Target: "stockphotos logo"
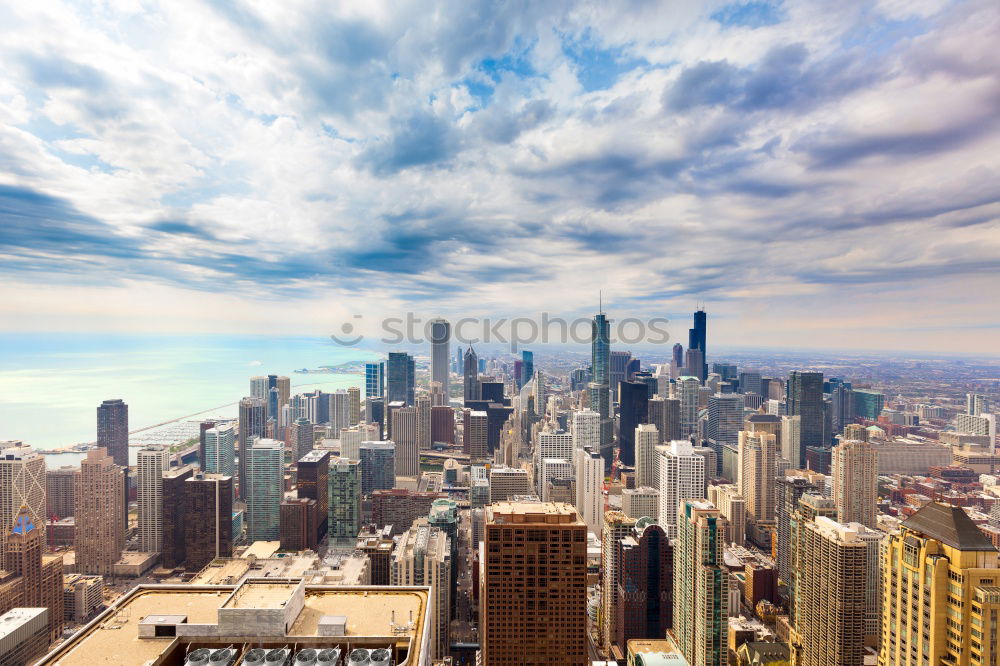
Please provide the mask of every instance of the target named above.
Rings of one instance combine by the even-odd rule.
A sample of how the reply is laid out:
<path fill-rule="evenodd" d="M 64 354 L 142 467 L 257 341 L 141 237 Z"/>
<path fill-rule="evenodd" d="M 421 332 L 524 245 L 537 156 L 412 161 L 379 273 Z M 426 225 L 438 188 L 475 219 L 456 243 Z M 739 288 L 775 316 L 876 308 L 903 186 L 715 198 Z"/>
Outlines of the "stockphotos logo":
<path fill-rule="evenodd" d="M 408 311 L 404 317 L 383 318 L 378 324 L 379 341 L 384 345 L 405 344 L 417 345 L 452 340 L 465 345 L 486 344 L 506 344 L 514 354 L 523 346 L 539 343 L 546 344 L 590 344 L 594 335 L 593 319 L 585 318 L 566 319 L 543 312 L 537 318 L 522 317 L 497 319 L 465 317 L 452 322 L 450 327 L 435 326 L 439 319 L 423 319 Z M 641 343 L 664 344 L 670 340 L 667 327 L 669 320 L 662 318 L 641 319 L 630 317 L 619 320 L 609 319 L 609 343 L 632 345 Z M 340 331 L 329 336 L 339 345 L 354 346 L 366 339 L 361 331 L 363 316 L 356 314 L 340 326 Z"/>

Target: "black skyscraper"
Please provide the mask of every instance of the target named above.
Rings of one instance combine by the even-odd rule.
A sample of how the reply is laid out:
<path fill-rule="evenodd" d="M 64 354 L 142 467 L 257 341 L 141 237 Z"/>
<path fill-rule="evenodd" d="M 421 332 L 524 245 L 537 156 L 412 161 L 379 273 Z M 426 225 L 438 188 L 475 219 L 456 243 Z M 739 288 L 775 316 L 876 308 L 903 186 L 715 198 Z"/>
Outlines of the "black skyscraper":
<path fill-rule="evenodd" d="M 463 397 L 465 402 L 476 401 L 481 399 L 481 390 L 478 375 L 479 370 L 478 357 L 474 350 L 470 345 L 464 356 L 463 363 Z"/>
<path fill-rule="evenodd" d="M 115 464 L 125 467 L 129 466 L 128 431 L 128 406 L 120 399 L 104 400 L 97 410 L 97 446 L 105 448 L 114 460 Z"/>
<path fill-rule="evenodd" d="M 402 402 L 409 406 L 414 405 L 415 371 L 415 363 L 413 357 L 404 352 L 389 352 L 386 364 L 386 403 Z"/>
<path fill-rule="evenodd" d="M 622 464 L 630 466 L 635 465 L 635 429 L 639 424 L 647 422 L 647 413 L 648 392 L 647 385 L 642 382 L 628 382 L 624 381 L 619 384 L 620 425 L 619 430 L 619 459 Z"/>
<path fill-rule="evenodd" d="M 806 448 L 828 446 L 824 439 L 823 373 L 819 372 L 792 371 L 789 376 L 786 399 L 788 415 L 800 417 L 800 461 L 806 461 Z"/>
<path fill-rule="evenodd" d="M 708 377 L 707 351 L 706 347 L 707 325 L 707 315 L 704 310 L 700 309 L 694 313 L 694 327 L 689 330 L 689 349 L 697 349 L 701 351 L 703 368 L 702 378 Z"/>

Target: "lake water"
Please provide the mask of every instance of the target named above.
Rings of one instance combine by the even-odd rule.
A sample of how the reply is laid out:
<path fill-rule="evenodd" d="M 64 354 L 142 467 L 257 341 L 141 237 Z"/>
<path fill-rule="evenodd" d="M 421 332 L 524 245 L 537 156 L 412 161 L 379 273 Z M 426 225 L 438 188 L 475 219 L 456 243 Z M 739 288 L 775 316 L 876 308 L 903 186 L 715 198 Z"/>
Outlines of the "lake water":
<path fill-rule="evenodd" d="M 40 334 L 0 333 L 0 439 L 18 439 L 39 450 L 96 440 L 96 407 L 105 399 L 122 397 L 129 406 L 130 431 L 209 409 L 207 416 L 236 416 L 235 402 L 249 393 L 249 378 L 255 375 L 274 374 L 291 376 L 292 394 L 316 389 L 331 390 L 364 385 L 361 374 L 302 374 L 293 370 L 378 359 L 377 353 L 337 345 L 327 338 L 200 335 Z M 48 468 L 77 463 L 82 454 L 47 455 Z"/>

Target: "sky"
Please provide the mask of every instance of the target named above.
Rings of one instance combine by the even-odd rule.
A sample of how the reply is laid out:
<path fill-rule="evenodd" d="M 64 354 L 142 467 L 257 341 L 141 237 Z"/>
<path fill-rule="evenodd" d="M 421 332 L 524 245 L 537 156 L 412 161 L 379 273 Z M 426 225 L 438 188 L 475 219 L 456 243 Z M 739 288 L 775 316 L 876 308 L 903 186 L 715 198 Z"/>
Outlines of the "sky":
<path fill-rule="evenodd" d="M 371 328 L 383 316 L 587 316 L 596 310 L 599 292 L 612 316 L 669 317 L 681 339 L 697 304 L 708 309 L 713 344 L 997 353 L 1000 328 L 1000 17 L 995 0 L 915 0 L 784 2 L 324 2 L 107 0 L 89 3 L 0 1 L 0 330 L 326 335 L 350 320 Z"/>

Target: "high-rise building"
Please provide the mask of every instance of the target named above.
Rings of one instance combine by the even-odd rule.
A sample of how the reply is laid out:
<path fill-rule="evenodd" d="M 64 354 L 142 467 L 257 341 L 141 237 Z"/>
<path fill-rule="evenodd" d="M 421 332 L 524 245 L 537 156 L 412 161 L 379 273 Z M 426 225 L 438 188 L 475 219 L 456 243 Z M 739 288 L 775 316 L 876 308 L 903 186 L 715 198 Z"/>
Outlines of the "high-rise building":
<path fill-rule="evenodd" d="M 416 419 L 416 429 L 418 450 L 422 451 L 431 449 L 432 439 L 431 435 L 432 417 L 431 412 L 432 408 L 431 397 L 425 394 L 416 397 L 415 401 Z"/>
<path fill-rule="evenodd" d="M 404 352 L 389 352 L 386 364 L 386 402 L 402 402 L 406 405 L 414 405 L 415 375 L 415 362 L 412 356 Z"/>
<path fill-rule="evenodd" d="M 602 525 L 604 504 L 602 491 L 604 478 L 603 472 L 604 468 L 602 459 L 597 448 L 589 449 L 574 449 L 575 485 L 575 502 L 577 510 L 591 532 L 599 535 Z"/>
<path fill-rule="evenodd" d="M 284 455 L 284 446 L 282 442 L 273 439 L 259 438 L 254 440 L 250 448 L 247 469 L 249 482 L 246 496 L 248 523 L 248 541 L 277 541 L 280 537 L 280 505 L 283 497 Z"/>
<path fill-rule="evenodd" d="M 601 444 L 600 433 L 601 414 L 591 409 L 573 411 L 570 422 L 570 430 L 573 440 L 574 449 L 590 448 L 599 452 Z"/>
<path fill-rule="evenodd" d="M 199 571 L 215 558 L 232 557 L 233 544 L 237 537 L 233 532 L 233 477 L 220 474 L 205 474 L 200 472 L 186 477 L 183 482 L 184 547 L 185 557 L 185 567 L 187 571 Z"/>
<path fill-rule="evenodd" d="M 446 405 L 450 391 L 450 377 L 449 368 L 451 328 L 449 321 L 440 318 L 430 321 L 431 365 L 430 381 L 439 382 L 445 397 Z"/>
<path fill-rule="evenodd" d="M 746 501 L 736 484 L 720 484 L 718 485 L 709 485 L 707 489 L 708 499 L 720 512 L 727 524 L 725 535 L 725 542 L 742 546 L 745 542 L 747 516 Z"/>
<path fill-rule="evenodd" d="M 829 447 L 829 442 L 824 441 L 823 378 L 822 372 L 791 371 L 786 389 L 787 415 L 800 417 L 799 434 L 800 445 L 799 460 L 804 462 L 806 447 Z"/>
<path fill-rule="evenodd" d="M 339 458 L 331 461 L 329 468 L 329 481 L 328 536 L 331 544 L 350 544 L 358 537 L 361 519 L 361 498 L 363 486 L 362 473 L 362 462 Z M 389 465 L 391 474 L 391 459 Z"/>
<path fill-rule="evenodd" d="M 300 459 L 313 449 L 314 443 L 314 434 L 313 425 L 307 418 L 300 417 L 295 419 L 289 428 L 289 442 L 296 460 Z"/>
<path fill-rule="evenodd" d="M 792 534 L 791 529 L 791 521 L 798 508 L 800 498 L 807 493 L 815 494 L 819 493 L 819 488 L 805 477 L 799 476 L 787 476 L 777 479 L 776 484 L 776 498 L 775 502 L 776 530 L 775 548 L 779 579 L 787 583 L 790 579 L 791 553 Z"/>
<path fill-rule="evenodd" d="M 729 575 L 723 560 L 725 522 L 717 508 L 708 501 L 684 498 L 680 503 L 678 513 L 677 537 L 673 543 L 674 589 L 673 633 L 679 648 L 691 666 L 725 666 L 728 662 L 728 623 L 727 619 Z"/>
<path fill-rule="evenodd" d="M 329 451 L 315 449 L 308 452 L 297 461 L 297 497 L 304 499 L 314 499 L 317 504 L 317 530 L 316 541 L 321 541 L 326 534 L 328 529 L 329 497 L 329 473 L 330 455 Z"/>
<path fill-rule="evenodd" d="M 616 596 L 616 644 L 626 650 L 630 640 L 646 638 L 657 639 L 665 637 L 668 629 L 672 627 L 673 603 L 673 552 L 666 534 L 660 526 L 650 519 L 644 517 L 635 524 L 633 533 L 618 541 L 620 573 Z"/>
<path fill-rule="evenodd" d="M 139 451 L 137 457 L 137 487 L 139 543 L 142 552 L 160 552 L 162 548 L 163 514 L 163 473 L 170 468 L 170 452 L 162 447 L 146 447 Z"/>
<path fill-rule="evenodd" d="M 465 402 L 480 400 L 481 390 L 478 376 L 479 374 L 479 363 L 477 354 L 471 346 L 466 350 L 463 362 L 463 397 Z"/>
<path fill-rule="evenodd" d="M 636 427 L 634 435 L 635 447 L 635 485 L 659 488 L 659 462 L 657 448 L 662 440 L 656 425 L 652 424 L 641 424 Z"/>
<path fill-rule="evenodd" d="M 626 488 L 622 489 L 622 512 L 631 518 L 637 519 L 647 517 L 658 520 L 660 504 L 660 491 L 656 488 L 643 486 L 632 489 Z"/>
<path fill-rule="evenodd" d="M 441 530 L 428 525 L 426 518 L 422 518 L 401 535 L 393 552 L 390 570 L 392 585 L 429 586 L 434 597 L 432 627 L 430 632 L 431 654 L 434 659 L 446 658 L 450 651 L 450 640 L 452 560 L 451 548 L 447 534 Z"/>
<path fill-rule="evenodd" d="M 359 466 L 361 477 L 361 493 L 367 495 L 378 489 L 392 489 L 395 485 L 395 444 L 390 441 L 369 441 L 362 443 L 359 449 Z"/>
<path fill-rule="evenodd" d="M 529 495 L 532 491 L 527 470 L 520 468 L 494 466 L 489 469 L 490 504 L 505 501 L 509 501 L 515 497 Z"/>
<path fill-rule="evenodd" d="M 39 531 L 44 545 L 46 536 L 45 530 L 47 514 L 46 509 L 46 466 L 44 456 L 23 445 L 3 448 L 0 452 L 0 520 L 0 559 L 10 528 L 23 507 L 27 507 L 32 522 Z"/>
<path fill-rule="evenodd" d="M 384 397 L 384 376 L 385 366 L 384 362 L 370 362 L 365 364 L 365 394 L 366 400 L 375 397 L 379 398 Z M 371 415 L 369 415 L 369 421 L 371 421 Z"/>
<path fill-rule="evenodd" d="M 534 373 L 533 352 L 526 350 L 522 350 L 522 356 L 519 376 L 517 378 L 517 386 L 520 390 L 533 377 Z"/>
<path fill-rule="evenodd" d="M 987 396 L 981 394 L 971 393 L 966 393 L 966 414 L 974 416 L 980 416 L 989 412 L 989 402 Z"/>
<path fill-rule="evenodd" d="M 638 520 L 620 511 L 610 510 L 603 515 L 603 528 L 601 532 L 602 543 L 601 556 L 602 585 L 600 601 L 601 605 L 599 617 L 601 618 L 600 637 L 601 645 L 606 652 L 610 652 L 616 640 L 618 623 L 617 616 L 618 609 L 617 600 L 617 592 L 621 574 L 620 550 L 617 543 L 631 533 Z"/>
<path fill-rule="evenodd" d="M 881 650 L 879 654 L 879 666 L 934 664 L 1000 664 L 1000 645 L 997 638 L 1000 627 L 1000 567 L 997 550 L 961 507 L 931 501 L 902 523 L 900 531 L 889 535 L 884 546 L 883 574 L 884 582 Z"/>
<path fill-rule="evenodd" d="M 185 531 L 187 522 L 185 490 L 185 481 L 194 474 L 195 468 L 192 464 L 166 470 L 162 476 L 162 485 L 163 499 L 161 549 L 161 566 L 166 569 L 173 569 L 184 564 L 187 556 Z"/>
<path fill-rule="evenodd" d="M 618 385 L 618 393 L 620 418 L 619 439 L 619 459 L 622 464 L 630 466 L 635 465 L 635 432 L 639 424 L 646 423 L 648 419 L 647 403 L 648 399 L 648 390 L 646 384 L 639 382 L 621 381 Z"/>
<path fill-rule="evenodd" d="M 739 440 L 739 435 L 744 423 L 744 412 L 743 397 L 738 394 L 716 394 L 709 397 L 708 404 L 708 421 L 707 438 L 711 446 L 721 453 L 722 445 L 736 445 Z"/>
<path fill-rule="evenodd" d="M 600 414 L 601 453 L 607 467 L 611 466 L 612 458 L 613 424 L 611 408 L 610 345 L 610 326 L 605 314 L 601 312 L 594 316 L 592 324 L 592 358 L 591 362 L 592 382 L 588 385 L 590 408 Z"/>
<path fill-rule="evenodd" d="M 372 522 L 378 526 L 392 525 L 395 533 L 399 533 L 410 528 L 416 519 L 428 515 L 435 500 L 445 498 L 446 494 L 439 492 L 421 491 L 399 488 L 387 490 L 377 490 L 372 493 L 371 500 L 371 509 Z"/>
<path fill-rule="evenodd" d="M 45 544 L 41 530 L 34 523 L 27 507 L 22 507 L 11 526 L 3 529 L 7 534 L 5 550 L 0 561 L 5 572 L 0 589 L 5 590 L 0 596 L 0 616 L 16 607 L 43 607 L 49 610 L 48 638 L 50 642 L 61 638 L 63 623 L 63 555 L 44 556 Z M 7 628 L 0 626 L 0 644 L 9 643 L 9 634 L 5 632 Z M 0 652 L 0 663 L 28 663 L 12 661 Z"/>
<path fill-rule="evenodd" d="M 74 489 L 76 466 L 68 465 L 52 470 L 45 470 L 45 495 L 46 509 L 45 516 L 54 516 L 60 519 L 74 515 L 75 507 L 75 493 Z M 0 506 L 4 507 L 2 515 L 7 516 L 8 501 L 3 498 L 14 488 L 13 481 L 13 476 L 8 479 L 4 469 L 3 453 L 0 453 Z"/>
<path fill-rule="evenodd" d="M 361 406 L 360 388 L 353 386 L 347 388 L 348 414 L 348 425 L 352 427 L 356 425 L 360 422 Z"/>
<path fill-rule="evenodd" d="M 877 420 L 885 404 L 885 395 L 879 392 L 867 389 L 853 389 L 854 407 L 854 412 L 857 417 L 872 420 Z"/>
<path fill-rule="evenodd" d="M 206 472 L 234 476 L 236 472 L 236 443 L 237 437 L 236 430 L 232 424 L 221 424 L 204 431 L 203 435 L 205 444 L 204 451 L 204 456 L 201 460 L 202 469 Z"/>
<path fill-rule="evenodd" d="M 775 435 L 763 431 L 757 432 L 744 430 L 739 432 L 740 493 L 746 501 L 747 514 L 756 522 L 766 522 L 775 520 L 775 489 L 777 454 L 777 444 Z"/>
<path fill-rule="evenodd" d="M 104 575 L 111 575 L 125 545 L 124 487 L 125 479 L 124 473 L 104 448 L 96 448 L 87 452 L 87 457 L 81 461 L 81 466 L 76 478 L 76 503 L 74 548 L 76 553 L 76 570 L 81 573 Z"/>
<path fill-rule="evenodd" d="M 129 464 L 128 433 L 128 406 L 120 399 L 104 400 L 97 410 L 97 447 L 107 449 L 117 465 L 127 468 Z"/>
<path fill-rule="evenodd" d="M 842 523 L 856 522 L 871 528 L 877 527 L 876 522 L 877 505 L 878 453 L 868 442 L 845 440 L 833 449 L 831 463 L 833 497 L 837 507 L 838 521 Z"/>
<path fill-rule="evenodd" d="M 796 626 L 796 621 L 798 609 L 797 592 L 798 573 L 805 565 L 797 560 L 801 554 L 805 552 L 800 546 L 801 540 L 805 538 L 805 526 L 813 521 L 818 517 L 825 517 L 835 521 L 836 515 L 836 508 L 832 499 L 812 494 L 804 494 L 800 499 L 790 522 L 790 551 L 788 580 L 786 579 L 789 602 L 789 615 L 791 626 Z"/>
<path fill-rule="evenodd" d="M 19 664 L 35 663 L 36 659 L 44 655 L 52 641 L 50 637 L 49 624 L 53 614 L 48 609 L 40 607 L 17 607 L 5 612 L 0 612 L 0 627 L 3 627 L 3 640 L 0 644 L 0 663 Z"/>
<path fill-rule="evenodd" d="M 752 371 L 739 372 L 739 385 L 740 393 L 745 394 L 752 393 L 764 397 L 763 390 L 762 377 L 760 372 Z"/>
<path fill-rule="evenodd" d="M 316 500 L 290 495 L 286 495 L 280 505 L 280 549 L 288 551 L 316 550 L 318 546 L 318 509 Z"/>
<path fill-rule="evenodd" d="M 483 666 L 548 666 L 552 664 L 583 666 L 587 663 L 586 570 L 587 529 L 571 505 L 550 503 L 499 503 L 486 508 L 485 530 L 480 573 L 481 662 Z M 545 552 L 541 551 L 540 544 L 545 544 Z"/>
<path fill-rule="evenodd" d="M 863 666 L 864 652 L 868 547 L 858 534 L 866 528 L 856 525 L 844 525 L 822 515 L 799 526 L 800 536 L 796 543 L 798 568 L 796 575 L 796 617 L 791 640 L 793 663 L 809 666 Z"/>
<path fill-rule="evenodd" d="M 685 440 L 676 440 L 658 448 L 660 469 L 659 473 L 661 498 L 659 523 L 672 539 L 677 533 L 679 503 L 683 499 L 702 498 L 705 492 L 705 458 L 694 452 L 691 443 Z"/>
<path fill-rule="evenodd" d="M 702 308 L 693 313 L 693 328 L 689 329 L 689 349 L 695 349 L 701 352 L 701 358 L 702 368 L 699 377 L 703 380 L 707 377 L 708 373 L 707 356 L 707 314 Z"/>
<path fill-rule="evenodd" d="M 489 413 L 485 411 L 466 409 L 463 416 L 463 447 L 465 452 L 469 454 L 473 461 L 484 461 L 489 459 L 489 444 L 488 440 L 489 430 Z"/>
<path fill-rule="evenodd" d="M 329 416 L 331 428 L 334 432 L 338 432 L 343 428 L 351 427 L 350 418 L 350 405 L 349 396 L 346 390 L 340 389 L 327 395 L 329 402 Z"/>
<path fill-rule="evenodd" d="M 454 408 L 446 405 L 435 405 L 431 407 L 431 430 L 430 437 L 432 445 L 436 444 L 455 445 L 455 413 Z"/>
<path fill-rule="evenodd" d="M 804 456 L 804 451 L 801 445 L 801 416 L 795 416 L 781 415 L 781 435 L 780 439 L 781 457 L 786 460 L 792 469 L 804 468 L 806 460 Z"/>
<path fill-rule="evenodd" d="M 619 384 L 628 379 L 628 367 L 632 359 L 630 351 L 611 351 L 609 357 L 609 385 L 613 396 L 617 396 L 619 392 Z"/>
<path fill-rule="evenodd" d="M 265 438 L 267 420 L 265 398 L 252 396 L 241 399 L 239 406 L 239 446 L 238 475 L 239 497 L 245 501 L 249 480 L 247 474 L 247 467 L 251 443 L 254 438 Z"/>
<path fill-rule="evenodd" d="M 683 376 L 676 379 L 675 389 L 680 401 L 680 423 L 681 437 L 687 437 L 697 431 L 697 418 L 699 399 L 700 380 L 696 377 L 690 376 Z"/>
<path fill-rule="evenodd" d="M 684 366 L 684 351 L 682 343 L 675 343 L 672 348 L 671 361 L 671 376 L 675 378 L 678 376 L 678 371 Z"/>
<path fill-rule="evenodd" d="M 392 410 L 392 434 L 395 445 L 395 455 L 394 459 L 396 476 L 415 477 L 419 476 L 419 458 L 420 454 L 418 440 L 418 416 L 416 407 L 405 407 Z"/>

